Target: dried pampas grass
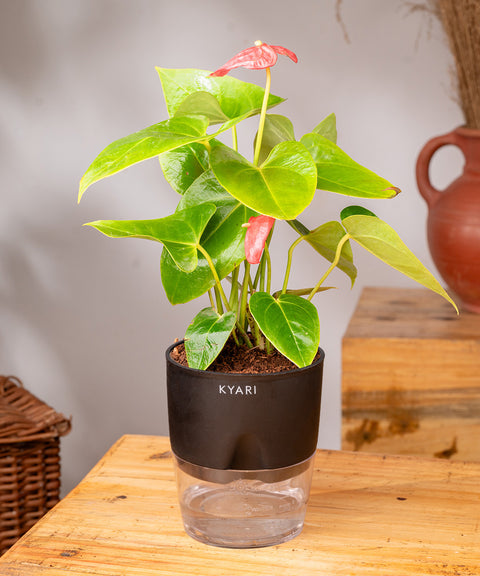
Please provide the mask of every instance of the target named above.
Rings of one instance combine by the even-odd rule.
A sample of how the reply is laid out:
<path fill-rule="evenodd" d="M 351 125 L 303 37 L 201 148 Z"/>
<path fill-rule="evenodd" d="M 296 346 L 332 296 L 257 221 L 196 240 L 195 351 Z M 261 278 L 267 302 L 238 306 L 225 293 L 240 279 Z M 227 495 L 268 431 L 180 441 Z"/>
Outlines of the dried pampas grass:
<path fill-rule="evenodd" d="M 438 17 L 445 31 L 455 63 L 455 75 L 459 101 L 464 114 L 467 127 L 471 128 L 480 129 L 480 0 L 426 0 L 422 4 L 415 2 L 409 3 L 412 11 L 424 10 Z"/>

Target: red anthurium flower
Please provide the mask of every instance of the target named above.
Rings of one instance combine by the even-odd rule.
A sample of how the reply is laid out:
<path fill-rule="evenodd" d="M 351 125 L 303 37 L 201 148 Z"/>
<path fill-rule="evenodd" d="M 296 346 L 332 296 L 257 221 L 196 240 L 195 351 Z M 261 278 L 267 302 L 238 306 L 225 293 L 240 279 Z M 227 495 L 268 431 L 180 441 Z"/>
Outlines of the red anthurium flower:
<path fill-rule="evenodd" d="M 280 46 L 274 46 L 257 41 L 255 45 L 240 52 L 226 63 L 226 64 L 211 74 L 209 76 L 224 76 L 231 70 L 235 68 L 242 67 L 250 69 L 263 69 L 271 67 L 276 63 L 278 54 L 286 55 L 296 63 L 298 61 L 297 57 L 292 51 Z"/>
<path fill-rule="evenodd" d="M 245 239 L 245 252 L 247 261 L 251 264 L 257 264 L 260 262 L 266 241 L 275 220 L 273 217 L 262 215 L 259 216 L 250 218 L 247 224 L 242 225 L 247 228 Z"/>

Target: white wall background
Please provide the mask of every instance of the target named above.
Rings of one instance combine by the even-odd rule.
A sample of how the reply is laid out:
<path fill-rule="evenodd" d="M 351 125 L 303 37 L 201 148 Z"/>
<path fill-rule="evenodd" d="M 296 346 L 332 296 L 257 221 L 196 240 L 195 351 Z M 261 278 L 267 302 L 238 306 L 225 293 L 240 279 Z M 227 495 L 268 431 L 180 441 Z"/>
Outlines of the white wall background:
<path fill-rule="evenodd" d="M 427 265 L 432 266 L 425 238 L 426 207 L 415 186 L 414 169 L 417 154 L 427 139 L 462 124 L 462 116 L 452 97 L 449 70 L 452 62 L 438 24 L 419 14 L 411 14 L 402 0 L 343 0 L 342 15 L 351 43 L 347 43 L 335 13 L 335 0 L 234 0 L 0 0 L 0 163 L 1 185 L 0 236 L 0 374 L 16 374 L 33 393 L 73 419 L 73 432 L 62 441 L 63 482 L 65 491 L 75 485 L 114 441 L 124 433 L 168 434 L 164 380 L 164 350 L 174 337 L 181 337 L 199 302 L 172 308 L 163 293 L 159 272 L 160 246 L 149 242 L 110 240 L 81 224 L 99 218 L 152 218 L 168 215 L 178 200 L 164 180 L 156 160 L 143 163 L 94 186 L 76 206 L 78 181 L 96 154 L 113 140 L 166 118 L 166 114 L 155 66 L 215 68 L 257 39 L 294 49 L 300 59 L 297 66 L 281 56 L 273 72 L 273 92 L 289 99 L 279 112 L 292 117 L 299 137 L 332 111 L 337 113 L 339 143 L 352 157 L 396 183 L 404 192 L 394 200 L 365 204 L 396 228 L 405 241 Z M 327 354 L 319 446 L 340 447 L 341 340 L 363 285 L 413 286 L 410 281 L 356 249 L 359 277 L 353 291 L 342 273 L 335 277 L 340 289 L 317 297 L 322 327 L 321 343 Z M 349 203 L 347 198 L 319 192 L 304 222 L 311 227 L 334 217 Z M 299 286 L 314 282 L 322 271 L 314 253 L 306 247 L 300 252 L 293 272 Z M 459 169 L 459 158 L 444 151 L 434 165 L 437 185 Z M 243 70 L 236 76 L 262 84 L 263 74 Z M 289 230 L 278 240 L 280 246 L 288 247 Z M 283 253 L 275 257 L 283 273 Z"/>

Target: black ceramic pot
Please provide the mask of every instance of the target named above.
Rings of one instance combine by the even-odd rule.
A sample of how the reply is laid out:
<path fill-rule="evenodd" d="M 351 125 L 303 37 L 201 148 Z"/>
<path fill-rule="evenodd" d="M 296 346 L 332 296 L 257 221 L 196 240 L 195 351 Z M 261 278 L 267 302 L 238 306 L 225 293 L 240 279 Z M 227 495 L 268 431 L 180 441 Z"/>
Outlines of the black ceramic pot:
<path fill-rule="evenodd" d="M 175 343 L 166 351 L 168 407 L 171 445 L 175 455 L 184 461 L 194 465 L 219 470 L 258 470 L 275 469 L 296 465 L 310 458 L 317 448 L 324 354 L 321 348 L 317 359 L 309 367 L 273 374 L 226 374 L 192 369 L 181 365 L 171 358 L 170 353 L 179 343 Z"/>

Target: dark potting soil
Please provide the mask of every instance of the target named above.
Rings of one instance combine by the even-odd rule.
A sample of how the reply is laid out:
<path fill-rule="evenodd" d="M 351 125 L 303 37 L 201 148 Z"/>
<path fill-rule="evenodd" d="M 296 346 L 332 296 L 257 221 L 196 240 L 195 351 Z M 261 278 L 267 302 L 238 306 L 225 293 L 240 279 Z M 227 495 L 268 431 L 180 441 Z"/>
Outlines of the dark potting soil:
<path fill-rule="evenodd" d="M 258 347 L 250 348 L 244 345 L 237 347 L 233 341 L 229 340 L 220 354 L 207 370 L 212 371 L 226 373 L 249 373 L 253 374 L 266 373 L 273 373 L 297 369 L 295 365 L 275 349 L 269 354 L 264 350 L 259 349 Z M 171 356 L 174 360 L 184 366 L 188 366 L 184 345 L 181 343 L 172 351 Z"/>

